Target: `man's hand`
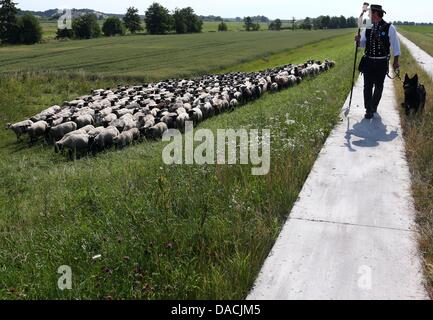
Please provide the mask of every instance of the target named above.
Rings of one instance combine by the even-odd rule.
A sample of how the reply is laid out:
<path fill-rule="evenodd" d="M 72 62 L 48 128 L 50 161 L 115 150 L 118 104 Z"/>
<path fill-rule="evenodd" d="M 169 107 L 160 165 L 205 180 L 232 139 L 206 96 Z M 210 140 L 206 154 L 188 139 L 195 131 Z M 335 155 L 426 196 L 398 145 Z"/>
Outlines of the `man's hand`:
<path fill-rule="evenodd" d="M 399 60 L 399 56 L 396 56 L 394 59 L 393 65 L 393 69 L 396 70 L 398 70 L 400 67 Z"/>
<path fill-rule="evenodd" d="M 361 40 L 361 36 L 357 34 L 355 37 L 355 42 L 359 44 Z"/>

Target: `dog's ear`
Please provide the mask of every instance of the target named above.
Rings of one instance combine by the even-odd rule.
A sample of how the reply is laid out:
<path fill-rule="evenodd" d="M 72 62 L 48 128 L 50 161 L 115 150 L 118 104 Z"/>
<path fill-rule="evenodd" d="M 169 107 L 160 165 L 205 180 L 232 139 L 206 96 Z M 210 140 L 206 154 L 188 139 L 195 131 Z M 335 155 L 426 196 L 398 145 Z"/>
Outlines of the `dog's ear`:
<path fill-rule="evenodd" d="M 409 81 L 409 77 L 407 73 L 405 75 L 405 82 Z"/>
<path fill-rule="evenodd" d="M 418 76 L 418 74 L 416 74 L 413 78 L 412 80 L 417 84 L 418 84 L 418 79 L 419 81 Z"/>

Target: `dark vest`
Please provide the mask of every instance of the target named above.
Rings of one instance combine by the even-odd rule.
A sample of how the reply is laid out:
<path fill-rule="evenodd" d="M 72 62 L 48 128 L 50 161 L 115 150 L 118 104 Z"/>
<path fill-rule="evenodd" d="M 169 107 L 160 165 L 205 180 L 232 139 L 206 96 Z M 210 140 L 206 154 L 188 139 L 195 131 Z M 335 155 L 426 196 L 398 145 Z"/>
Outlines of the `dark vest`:
<path fill-rule="evenodd" d="M 366 48 L 365 55 L 372 57 L 381 57 L 390 55 L 390 44 L 389 31 L 391 24 L 386 22 L 383 20 L 378 24 L 373 25 L 372 29 L 366 29 Z"/>

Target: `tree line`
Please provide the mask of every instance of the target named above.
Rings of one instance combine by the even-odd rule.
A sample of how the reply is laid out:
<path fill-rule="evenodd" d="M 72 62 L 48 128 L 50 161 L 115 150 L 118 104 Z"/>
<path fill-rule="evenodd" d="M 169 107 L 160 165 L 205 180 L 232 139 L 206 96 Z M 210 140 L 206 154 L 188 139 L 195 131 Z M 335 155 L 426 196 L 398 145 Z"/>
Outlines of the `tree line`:
<path fill-rule="evenodd" d="M 32 44 L 40 41 L 42 37 L 42 29 L 37 18 L 32 15 L 28 14 L 22 16 L 18 16 L 18 9 L 12 0 L 0 0 L 0 39 L 1 43 L 18 44 Z"/>
<path fill-rule="evenodd" d="M 73 19 L 72 24 L 72 29 L 64 28 L 57 30 L 57 39 L 67 38 L 86 39 L 99 37 L 103 35 L 107 36 L 124 35 L 127 30 L 133 34 L 144 30 L 138 8 L 130 7 L 122 19 L 113 16 L 106 19 L 101 27 L 95 14 L 91 13 L 87 13 Z M 0 39 L 1 43 L 15 44 L 33 44 L 41 41 L 42 37 L 42 29 L 38 18 L 28 13 L 19 17 L 19 11 L 15 3 L 11 0 L 0 0 Z M 203 22 L 191 7 L 184 8 L 180 9 L 178 8 L 171 13 L 168 9 L 155 2 L 146 10 L 145 14 L 144 23 L 149 34 L 163 34 L 174 32 L 179 34 L 186 33 L 197 33 L 202 31 Z"/>
<path fill-rule="evenodd" d="M 58 30 L 57 38 L 90 38 L 99 37 L 102 33 L 106 36 L 124 35 L 127 30 L 134 34 L 144 30 L 138 8 L 130 7 L 127 11 L 122 20 L 117 17 L 110 17 L 104 21 L 101 31 L 95 15 L 91 14 L 86 14 L 73 20 L 72 30 Z M 174 32 L 179 34 L 190 33 L 198 33 L 202 31 L 203 22 L 198 15 L 195 14 L 194 10 L 190 7 L 180 9 L 178 8 L 172 13 L 166 8 L 155 2 L 145 11 L 144 23 L 149 34 L 163 34 Z"/>
<path fill-rule="evenodd" d="M 358 21 L 355 17 L 351 17 L 347 18 L 344 16 L 320 16 L 316 18 L 307 17 L 300 23 L 299 27 L 306 30 L 319 29 L 329 29 L 350 28 L 356 28 L 358 25 Z"/>

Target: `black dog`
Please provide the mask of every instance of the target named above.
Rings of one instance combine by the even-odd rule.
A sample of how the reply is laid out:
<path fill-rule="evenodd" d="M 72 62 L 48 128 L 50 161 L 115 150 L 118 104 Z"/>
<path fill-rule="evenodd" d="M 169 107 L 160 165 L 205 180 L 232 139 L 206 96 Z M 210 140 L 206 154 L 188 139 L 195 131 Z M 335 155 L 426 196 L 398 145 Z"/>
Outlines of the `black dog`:
<path fill-rule="evenodd" d="M 403 87 L 405 94 L 405 101 L 402 105 L 406 111 L 406 115 L 410 115 L 412 110 L 415 114 L 419 111 L 423 111 L 426 101 L 426 90 L 424 85 L 420 84 L 417 73 L 411 80 L 406 73 Z"/>

